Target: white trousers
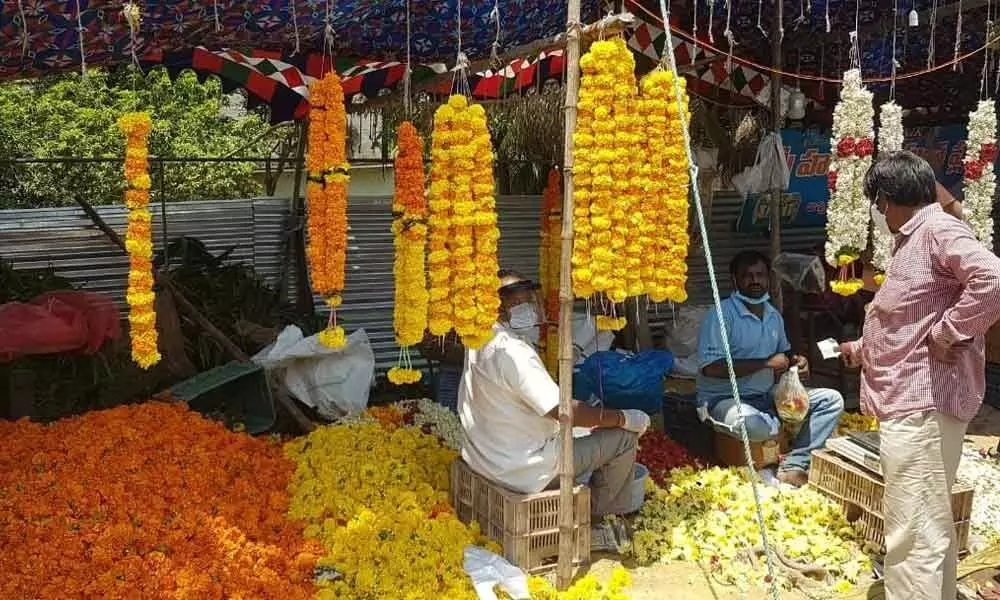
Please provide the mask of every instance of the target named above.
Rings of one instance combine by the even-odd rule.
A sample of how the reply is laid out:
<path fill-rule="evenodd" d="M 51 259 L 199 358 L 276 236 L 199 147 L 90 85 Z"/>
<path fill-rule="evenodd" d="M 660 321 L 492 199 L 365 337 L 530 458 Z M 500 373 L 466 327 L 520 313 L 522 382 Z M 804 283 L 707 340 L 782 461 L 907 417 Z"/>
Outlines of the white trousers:
<path fill-rule="evenodd" d="M 884 506 L 886 550 L 885 565 L 885 584 L 886 600 L 955 600 L 957 593 L 957 544 L 951 502 L 951 490 L 956 478 L 967 423 L 937 411 L 930 411 L 880 422 L 881 461 L 885 484 Z"/>

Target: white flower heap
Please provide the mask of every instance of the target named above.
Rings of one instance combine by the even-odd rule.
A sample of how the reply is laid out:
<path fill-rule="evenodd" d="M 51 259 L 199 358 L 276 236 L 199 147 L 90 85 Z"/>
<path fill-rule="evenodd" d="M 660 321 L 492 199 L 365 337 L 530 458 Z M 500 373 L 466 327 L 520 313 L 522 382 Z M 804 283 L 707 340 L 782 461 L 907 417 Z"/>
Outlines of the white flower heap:
<path fill-rule="evenodd" d="M 902 107 L 891 100 L 881 105 L 880 116 L 880 127 L 878 133 L 878 144 L 879 154 L 883 156 L 903 149 L 904 133 Z M 884 274 L 887 270 L 892 251 L 893 239 L 892 235 L 877 228 L 873 228 L 872 239 L 873 248 L 872 263 L 877 271 L 876 282 L 880 284 L 884 279 Z"/>
<path fill-rule="evenodd" d="M 966 219 L 976 236 L 992 251 L 993 225 L 991 214 L 995 185 L 995 163 L 997 156 L 997 119 L 993 100 L 980 101 L 975 111 L 970 114 L 965 158 L 963 163 L 964 209 Z"/>
<path fill-rule="evenodd" d="M 845 71 L 840 101 L 834 110 L 833 135 L 831 144 L 835 150 L 828 175 L 830 198 L 827 213 L 827 229 L 826 258 L 829 263 L 841 268 L 840 280 L 831 282 L 831 287 L 836 293 L 847 296 L 856 293 L 863 285 L 860 279 L 848 276 L 848 269 L 867 245 L 870 219 L 869 206 L 863 192 L 863 180 L 872 160 L 874 145 L 872 93 L 863 87 L 859 69 Z"/>

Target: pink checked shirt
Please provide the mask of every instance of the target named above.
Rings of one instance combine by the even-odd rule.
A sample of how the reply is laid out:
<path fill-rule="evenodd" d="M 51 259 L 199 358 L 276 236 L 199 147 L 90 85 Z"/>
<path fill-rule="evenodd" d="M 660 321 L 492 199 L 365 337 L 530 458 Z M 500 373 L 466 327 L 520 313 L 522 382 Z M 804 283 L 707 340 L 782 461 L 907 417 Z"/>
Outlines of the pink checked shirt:
<path fill-rule="evenodd" d="M 946 214 L 937 202 L 919 211 L 901 228 L 886 279 L 870 306 L 865 321 L 861 343 L 862 359 L 861 398 L 863 411 L 880 419 L 896 419 L 912 414 L 935 409 L 964 421 L 970 421 L 979 410 L 984 394 L 985 383 L 984 334 L 1000 317 L 1000 259 L 979 242 L 965 223 Z M 926 339 L 929 335 L 943 345 L 973 339 L 972 345 L 959 354 L 955 364 L 944 364 L 931 357 Z"/>

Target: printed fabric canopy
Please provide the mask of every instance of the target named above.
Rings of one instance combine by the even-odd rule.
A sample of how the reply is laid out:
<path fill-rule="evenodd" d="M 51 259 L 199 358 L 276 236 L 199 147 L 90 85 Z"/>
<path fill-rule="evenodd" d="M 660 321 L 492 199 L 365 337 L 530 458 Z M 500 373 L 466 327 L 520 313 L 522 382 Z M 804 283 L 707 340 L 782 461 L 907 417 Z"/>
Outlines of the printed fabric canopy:
<path fill-rule="evenodd" d="M 407 20 L 410 28 L 413 62 L 455 64 L 458 48 L 457 8 L 461 7 L 461 47 L 470 59 L 489 57 L 495 47 L 500 54 L 521 45 L 550 37 L 566 30 L 566 0 L 409 0 L 409 16 L 406 0 L 135 0 L 142 18 L 134 32 L 125 16 L 123 0 L 6 0 L 0 10 L 0 79 L 31 77 L 46 73 L 97 66 L 110 66 L 129 62 L 158 63 L 172 55 L 189 55 L 199 46 L 213 50 L 250 48 L 275 52 L 279 57 L 310 53 L 371 60 L 405 60 Z M 603 0 L 583 0 L 585 23 L 598 19 L 603 8 Z"/>

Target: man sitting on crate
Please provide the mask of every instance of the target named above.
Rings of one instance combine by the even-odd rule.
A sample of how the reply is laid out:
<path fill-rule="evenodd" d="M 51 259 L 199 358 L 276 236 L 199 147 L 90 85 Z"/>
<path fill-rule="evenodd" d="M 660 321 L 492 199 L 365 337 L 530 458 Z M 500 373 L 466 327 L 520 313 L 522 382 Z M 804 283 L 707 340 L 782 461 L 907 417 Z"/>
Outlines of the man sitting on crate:
<path fill-rule="evenodd" d="M 557 485 L 560 445 L 558 419 L 559 389 L 530 342 L 538 336 L 529 330 L 538 327 L 541 313 L 534 283 L 511 271 L 501 271 L 499 321 L 494 327 L 494 337 L 479 350 L 467 349 L 463 375 L 459 390 L 458 412 L 465 433 L 461 456 L 471 469 L 511 490 L 527 494 L 535 493 Z M 574 426 L 595 429 L 588 435 L 574 441 L 575 474 L 579 483 L 590 482 L 592 516 L 597 517 L 633 512 L 630 490 L 634 475 L 637 438 L 648 428 L 650 420 L 645 412 L 634 410 L 603 410 L 574 402 Z"/>
<path fill-rule="evenodd" d="M 753 443 L 778 437 L 781 425 L 774 406 L 773 390 L 777 377 L 794 363 L 802 374 L 807 374 L 808 364 L 804 357 L 791 355 L 782 315 L 769 303 L 770 263 L 766 256 L 756 251 L 742 251 L 731 261 L 730 269 L 734 291 L 721 305 L 741 401 L 747 434 Z M 701 327 L 699 339 L 700 369 L 697 382 L 697 399 L 702 420 L 710 419 L 719 433 L 739 436 L 739 410 L 733 397 L 717 311 L 713 308 L 707 312 Z M 816 388 L 808 390 L 809 412 L 791 446 L 791 450 L 779 468 L 778 477 L 781 482 L 798 487 L 806 483 L 811 451 L 822 447 L 835 429 L 843 409 L 843 397 L 836 390 Z"/>

